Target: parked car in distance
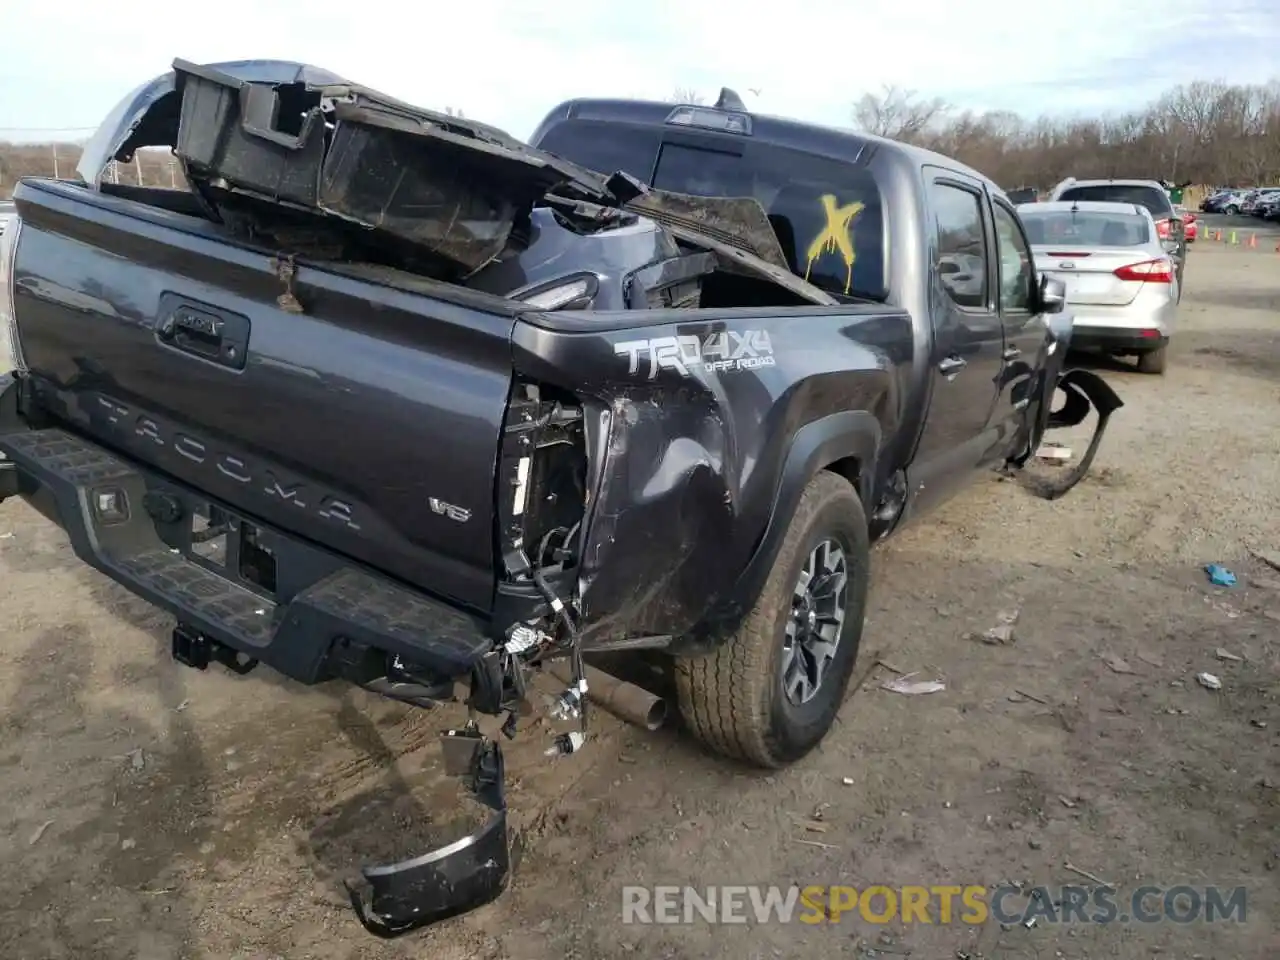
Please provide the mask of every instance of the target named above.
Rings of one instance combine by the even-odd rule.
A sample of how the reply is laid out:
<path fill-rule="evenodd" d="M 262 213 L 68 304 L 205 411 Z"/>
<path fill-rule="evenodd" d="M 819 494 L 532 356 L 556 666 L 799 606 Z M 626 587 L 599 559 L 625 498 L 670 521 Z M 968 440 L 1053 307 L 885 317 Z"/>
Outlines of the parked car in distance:
<path fill-rule="evenodd" d="M 1238 188 L 1219 188 L 1211 191 L 1201 203 L 1200 208 L 1201 212 L 1213 213 L 1226 212 L 1226 208 L 1234 203 L 1237 213 L 1245 190 Z"/>
<path fill-rule="evenodd" d="M 1184 221 L 1177 215 L 1166 188 L 1157 180 L 1112 180 L 1067 180 L 1057 186 L 1050 197 L 1049 201 L 1094 201 L 1142 205 L 1152 216 L 1157 234 L 1166 251 L 1173 258 L 1179 289 L 1184 269 L 1187 246 Z"/>
<path fill-rule="evenodd" d="M 1199 206 L 1200 212 L 1217 212 L 1228 191 L 1218 190 L 1209 193 L 1203 198 Z"/>
<path fill-rule="evenodd" d="M 0 201 L 0 235 L 3 235 L 5 229 L 9 221 L 16 214 L 16 205 L 11 201 Z"/>
<path fill-rule="evenodd" d="M 1204 208 L 1205 212 L 1223 213 L 1232 216 L 1239 214 L 1245 198 L 1247 191 L 1243 190 L 1231 190 L 1215 195 L 1208 200 Z"/>
<path fill-rule="evenodd" d="M 1263 216 L 1260 209 L 1264 203 L 1280 196 L 1280 188 L 1270 187 L 1251 191 L 1241 207 L 1240 212 L 1247 215 L 1257 217 Z"/>
<path fill-rule="evenodd" d="M 1266 216 L 1267 209 L 1271 206 L 1280 201 L 1280 188 L 1267 188 L 1260 192 L 1260 194 L 1254 205 L 1253 216 L 1262 218 Z"/>
<path fill-rule="evenodd" d="M 1259 215 L 1263 219 L 1269 221 L 1275 221 L 1280 220 L 1280 194 L 1266 199 L 1259 206 Z"/>
<path fill-rule="evenodd" d="M 1161 241 L 1154 216 L 1142 204 L 1080 200 L 1050 202 L 1019 206 L 1018 214 L 1026 230 L 1037 273 L 1063 280 L 1069 310 L 1074 314 L 1073 346 L 1117 356 L 1136 356 L 1140 372 L 1162 375 L 1166 369 L 1168 346 L 1175 324 L 1181 284 L 1172 257 Z"/>

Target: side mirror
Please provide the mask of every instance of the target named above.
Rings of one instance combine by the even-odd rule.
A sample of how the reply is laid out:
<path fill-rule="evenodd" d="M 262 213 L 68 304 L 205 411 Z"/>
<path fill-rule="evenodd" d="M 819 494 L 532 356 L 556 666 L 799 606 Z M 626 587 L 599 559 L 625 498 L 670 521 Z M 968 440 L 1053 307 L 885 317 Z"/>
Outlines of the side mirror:
<path fill-rule="evenodd" d="M 1066 287 L 1063 281 L 1056 278 L 1045 276 L 1041 278 L 1039 297 L 1040 312 L 1047 314 L 1058 314 L 1064 310 L 1066 303 Z"/>

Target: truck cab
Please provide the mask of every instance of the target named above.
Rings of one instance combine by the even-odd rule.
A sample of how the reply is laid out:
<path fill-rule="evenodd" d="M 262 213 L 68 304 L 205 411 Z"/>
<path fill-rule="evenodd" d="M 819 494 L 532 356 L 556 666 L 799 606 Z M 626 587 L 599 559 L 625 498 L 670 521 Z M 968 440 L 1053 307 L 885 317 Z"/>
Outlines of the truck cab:
<path fill-rule="evenodd" d="M 792 271 L 844 301 L 870 300 L 900 307 L 916 319 L 911 359 L 917 396 L 902 405 L 903 423 L 883 464 L 911 464 L 904 521 L 938 504 L 968 482 L 974 469 L 996 464 L 1006 453 L 1007 439 L 1020 433 L 1032 398 L 1036 355 L 1045 343 L 1052 303 L 1047 309 L 1023 227 L 1006 193 L 982 174 L 950 158 L 890 140 L 747 112 L 735 92 L 725 89 L 714 106 L 581 98 L 560 104 L 548 113 L 530 138 L 534 146 L 601 173 L 624 171 L 659 189 L 704 196 L 747 196 L 759 200 L 775 229 Z M 905 477 L 880 477 L 881 490 Z M 928 415 L 945 407 L 946 417 Z"/>

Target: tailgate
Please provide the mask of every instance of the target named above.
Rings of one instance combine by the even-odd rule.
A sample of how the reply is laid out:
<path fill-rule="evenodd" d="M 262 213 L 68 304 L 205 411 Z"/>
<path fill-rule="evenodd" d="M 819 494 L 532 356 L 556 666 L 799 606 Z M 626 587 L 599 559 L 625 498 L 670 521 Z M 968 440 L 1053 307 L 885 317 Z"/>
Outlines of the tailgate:
<path fill-rule="evenodd" d="M 22 225 L 15 271 L 16 322 L 41 405 L 63 423 L 230 506 L 473 609 L 489 610 L 494 590 L 493 504 L 497 451 L 511 380 L 510 337 L 515 315 L 500 300 L 388 271 L 371 275 L 299 267 L 294 278 L 271 254 L 227 243 L 210 224 L 59 183 L 27 181 L 16 194 Z"/>

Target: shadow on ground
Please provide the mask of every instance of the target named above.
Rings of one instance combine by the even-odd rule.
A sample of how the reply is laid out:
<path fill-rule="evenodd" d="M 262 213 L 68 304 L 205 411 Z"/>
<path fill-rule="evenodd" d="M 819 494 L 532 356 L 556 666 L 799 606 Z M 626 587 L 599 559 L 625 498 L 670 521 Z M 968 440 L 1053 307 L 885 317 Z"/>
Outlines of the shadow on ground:
<path fill-rule="evenodd" d="M 6 802 L 13 812 L 37 805 L 41 826 L 18 838 L 0 885 L 0 955 L 9 958 L 178 956 L 191 936 L 193 918 L 203 906 L 185 897 L 180 882 L 182 860 L 194 854 L 210 835 L 209 770 L 199 741 L 178 708 L 185 698 L 181 679 L 165 667 L 130 686 L 133 696 L 156 699 L 169 718 L 166 731 L 151 731 L 148 724 L 129 712 L 92 705 L 95 663 L 100 657 L 86 626 L 70 625 L 39 632 L 22 657 L 16 697 L 5 707 L 0 735 L 8 744 L 0 760 L 0 779 L 15 785 L 6 789 Z M 61 744 L 59 765 L 49 766 L 39 746 L 52 737 Z M 5 777 L 3 768 L 25 767 L 28 777 Z"/>

